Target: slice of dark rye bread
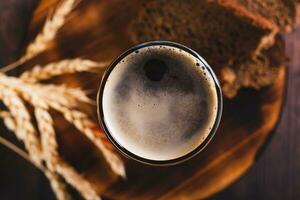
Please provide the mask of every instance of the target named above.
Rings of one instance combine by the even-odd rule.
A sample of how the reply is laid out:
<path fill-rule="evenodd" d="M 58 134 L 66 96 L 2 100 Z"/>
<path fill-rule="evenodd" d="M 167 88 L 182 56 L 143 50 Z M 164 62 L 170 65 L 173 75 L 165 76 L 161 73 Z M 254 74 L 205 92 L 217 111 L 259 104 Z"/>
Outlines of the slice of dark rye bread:
<path fill-rule="evenodd" d="M 136 44 L 148 41 L 159 40 L 165 40 L 177 42 L 185 45 L 197 51 L 212 67 L 217 68 L 227 65 L 234 62 L 238 59 L 245 58 L 256 54 L 260 49 L 273 43 L 274 36 L 278 30 L 276 26 L 267 20 L 257 15 L 251 13 L 241 5 L 237 4 L 230 0 L 172 0 L 156 0 L 154 1 L 143 1 L 143 7 L 137 17 L 131 24 L 130 33 L 133 40 Z"/>
<path fill-rule="evenodd" d="M 273 22 L 279 26 L 281 31 L 283 32 L 287 32 L 291 31 L 294 26 L 296 22 L 298 9 L 297 8 L 297 4 L 298 4 L 297 0 L 234 0 L 244 6 L 250 11 L 258 14 Z"/>
<path fill-rule="evenodd" d="M 210 65 L 220 78 L 221 69 L 225 67 L 229 67 L 236 63 L 256 57 L 260 52 L 262 48 L 267 48 L 273 45 L 275 36 L 278 31 L 277 26 L 260 16 L 251 13 L 244 7 L 230 0 L 187 0 L 183 1 L 179 0 L 157 0 L 155 1 L 143 1 L 143 7 L 137 17 L 133 21 L 129 30 L 129 33 L 136 44 L 149 41 L 158 40 L 165 40 L 177 42 L 185 45 L 197 51 Z M 228 94 L 223 94 L 229 97 L 232 92 L 228 90 Z M 251 69 L 252 65 L 246 65 Z M 256 84 L 254 83 L 248 85 L 251 86 Z"/>
<path fill-rule="evenodd" d="M 243 87 L 250 88 L 259 89 L 263 87 L 271 84 L 275 81 L 278 76 L 279 71 L 279 67 L 283 65 L 287 61 L 287 57 L 285 53 L 284 41 L 281 36 L 277 35 L 275 44 L 271 47 L 267 49 L 263 49 L 258 55 L 252 58 L 240 61 L 230 66 L 222 68 L 219 77 L 222 87 L 222 91 L 225 96 L 229 98 L 235 97 L 239 89 Z"/>

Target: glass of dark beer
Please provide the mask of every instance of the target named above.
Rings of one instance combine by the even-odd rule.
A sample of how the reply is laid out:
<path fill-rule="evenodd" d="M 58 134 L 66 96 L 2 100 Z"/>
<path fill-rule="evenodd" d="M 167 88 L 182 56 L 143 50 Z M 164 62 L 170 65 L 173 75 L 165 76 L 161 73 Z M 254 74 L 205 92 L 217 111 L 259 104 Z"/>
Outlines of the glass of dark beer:
<path fill-rule="evenodd" d="M 108 138 L 121 153 L 130 158 L 143 163 L 153 165 L 171 165 L 180 163 L 191 158 L 203 150 L 212 139 L 218 127 L 222 111 L 222 97 L 219 83 L 213 71 L 203 58 L 194 51 L 187 47 L 177 43 L 164 41 L 155 41 L 138 45 L 128 50 L 114 60 L 105 73 L 102 79 L 97 98 L 99 120 Z"/>

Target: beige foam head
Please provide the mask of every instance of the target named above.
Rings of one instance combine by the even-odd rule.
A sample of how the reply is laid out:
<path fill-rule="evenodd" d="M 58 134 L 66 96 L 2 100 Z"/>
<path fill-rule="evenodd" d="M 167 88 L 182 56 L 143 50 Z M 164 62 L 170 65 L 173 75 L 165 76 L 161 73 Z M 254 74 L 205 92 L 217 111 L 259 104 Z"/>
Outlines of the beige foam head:
<path fill-rule="evenodd" d="M 205 66 L 201 60 L 188 52 L 176 47 L 160 45 L 155 45 L 141 48 L 136 51 L 129 54 L 117 63 L 109 74 L 105 83 L 102 96 L 103 121 L 112 138 L 122 147 L 133 154 L 145 159 L 160 161 L 171 160 L 184 156 L 198 147 L 208 136 L 217 118 L 218 106 L 218 96 L 214 78 Z"/>

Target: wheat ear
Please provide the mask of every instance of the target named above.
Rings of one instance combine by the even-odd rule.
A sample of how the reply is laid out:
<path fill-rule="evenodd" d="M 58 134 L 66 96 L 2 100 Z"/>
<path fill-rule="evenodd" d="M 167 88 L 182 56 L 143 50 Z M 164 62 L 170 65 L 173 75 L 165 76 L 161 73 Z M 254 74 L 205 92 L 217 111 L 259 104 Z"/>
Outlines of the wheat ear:
<path fill-rule="evenodd" d="M 100 68 L 107 66 L 107 62 L 98 63 L 87 59 L 75 58 L 77 59 L 67 59 L 57 62 L 55 62 L 42 66 L 37 65 L 30 70 L 24 72 L 20 77 L 22 79 L 26 81 L 34 83 L 35 82 L 43 80 L 46 80 L 56 76 L 75 73 L 80 72 L 92 72 Z"/>
<path fill-rule="evenodd" d="M 35 101 L 33 96 L 27 99 L 35 108 L 35 115 L 40 133 L 41 133 L 41 138 L 44 156 L 47 166 L 50 171 L 46 173 L 50 181 L 52 188 L 55 192 L 57 197 L 64 200 L 64 199 L 69 198 L 68 192 L 66 190 L 65 184 L 59 180 L 59 176 L 55 175 L 56 171 L 66 179 L 74 188 L 78 189 L 81 185 L 83 181 L 87 182 L 82 177 L 80 181 L 75 181 L 73 177 L 68 177 L 65 175 L 72 173 L 72 176 L 75 174 L 79 177 L 78 173 L 70 168 L 65 168 L 66 163 L 61 160 L 59 155 L 57 151 L 57 144 L 55 136 L 55 131 L 53 127 L 53 122 L 51 117 L 47 110 L 49 107 L 43 107 L 46 103 L 39 97 L 40 102 L 38 103 Z M 90 188 L 84 188 L 88 191 L 77 190 L 85 197 L 90 197 L 93 192 L 95 191 Z M 64 171 L 58 170 L 62 168 L 64 169 Z"/>
<path fill-rule="evenodd" d="M 22 101 L 15 92 L 6 87 L 0 86 L 0 98 L 8 109 L 11 114 L 11 115 L 15 122 L 16 128 L 16 135 L 20 140 L 24 142 L 25 146 L 29 153 L 29 155 L 32 160 L 37 166 L 41 166 L 42 157 L 41 152 L 41 148 L 40 143 L 35 130 L 33 126 L 32 125 L 31 119 L 29 113 L 26 108 Z"/>
<path fill-rule="evenodd" d="M 35 107 L 35 115 L 40 133 L 41 135 L 42 145 L 44 153 L 43 155 L 46 161 L 47 166 L 51 171 L 44 170 L 46 174 L 50 181 L 52 187 L 55 192 L 58 196 L 58 198 L 63 198 L 66 196 L 68 196 L 66 191 L 64 191 L 65 186 L 63 184 L 58 178 L 60 178 L 54 173 L 57 172 L 65 178 L 67 182 L 68 182 L 82 194 L 85 198 L 93 196 L 96 192 L 90 187 L 89 189 L 86 185 L 84 189 L 80 188 L 82 183 L 88 182 L 78 175 L 77 172 L 70 167 L 62 160 L 60 158 L 57 152 L 57 144 L 55 138 L 55 134 L 52 123 L 52 120 L 47 110 L 48 106 L 47 102 L 43 101 L 44 97 L 40 87 L 34 87 L 23 83 L 19 80 L 13 77 L 8 77 L 4 75 L 0 76 L 0 84 L 11 83 L 7 85 L 17 92 L 24 99 Z M 72 174 L 73 177 L 67 177 L 65 176 Z M 88 198 L 91 199 L 97 199 L 95 198 Z"/>
<path fill-rule="evenodd" d="M 41 85 L 42 88 L 43 86 L 43 90 L 49 94 L 48 96 L 50 100 L 51 99 L 53 98 L 53 101 L 61 102 L 62 104 L 68 106 L 69 104 L 69 107 L 76 106 L 78 102 L 81 102 L 89 104 L 95 104 L 95 101 L 89 98 L 85 92 L 79 88 L 70 88 L 63 85 L 45 85 L 47 86 Z M 65 99 L 60 101 L 57 99 L 61 97 Z"/>
<path fill-rule="evenodd" d="M 46 160 L 46 164 L 49 170 L 50 171 L 46 170 L 45 173 L 47 177 L 48 178 L 52 189 L 59 200 L 66 200 L 71 199 L 71 198 L 67 191 L 65 183 L 61 180 L 61 179 L 56 173 L 56 165 L 60 165 L 59 160 L 59 155 L 57 149 L 57 144 L 55 136 L 55 131 L 53 127 L 53 122 L 51 117 L 47 110 L 49 108 L 45 108 L 38 106 L 40 105 L 34 105 L 35 107 L 34 111 L 37 122 L 38 127 L 41 134 L 41 139 L 44 159 Z"/>
<path fill-rule="evenodd" d="M 76 0 L 64 0 L 56 9 L 52 15 L 47 17 L 47 19 L 44 25 L 42 32 L 38 34 L 33 42 L 28 45 L 24 55 L 20 60 L 23 61 L 27 60 L 31 58 L 45 50 L 51 41 L 55 38 L 56 34 L 58 31 L 63 25 L 65 23 L 66 17 L 72 10 L 75 5 Z"/>
<path fill-rule="evenodd" d="M 11 88 L 15 88 L 19 90 L 27 90 L 24 92 L 25 98 L 32 93 L 38 93 L 38 94 L 43 96 L 44 95 L 47 99 L 58 103 L 66 106 L 70 108 L 78 105 L 79 102 L 94 104 L 95 102 L 88 97 L 81 89 L 77 88 L 69 88 L 63 85 L 55 85 L 49 84 L 45 85 L 34 83 L 36 84 L 27 83 L 20 79 L 14 77 L 10 77 L 0 73 L 0 84 L 6 85 L 6 86 Z M 38 98 L 35 98 L 35 101 L 39 101 Z"/>
<path fill-rule="evenodd" d="M 33 103 L 34 109 L 35 117 L 37 121 L 38 128 L 40 132 L 44 159 L 45 159 L 48 170 L 45 173 L 50 182 L 52 188 L 58 200 L 62 200 L 71 199 L 71 198 L 67 191 L 66 186 L 58 175 L 56 175 L 56 168 L 59 164 L 59 155 L 57 149 L 57 144 L 55 135 L 55 131 L 53 125 L 53 121 L 48 111 L 48 107 L 43 107 L 47 104 L 39 97 L 40 103 L 33 101 L 29 103 Z"/>
<path fill-rule="evenodd" d="M 95 191 L 89 183 L 82 177 L 72 168 L 60 158 L 57 152 L 57 145 L 55 137 L 55 133 L 52 124 L 53 123 L 51 117 L 47 111 L 43 109 L 36 108 L 36 117 L 38 121 L 38 125 L 41 132 L 43 148 L 46 153 L 45 156 L 48 157 L 48 166 L 51 170 L 49 171 L 55 171 L 64 177 L 67 182 L 71 184 L 74 188 L 78 190 L 85 199 L 89 199 L 93 200 L 100 199 Z M 57 180 L 59 177 L 50 172 L 47 177 L 50 178 L 51 185 L 57 196 L 62 199 L 69 198 L 69 197 L 64 184 Z"/>
<path fill-rule="evenodd" d="M 68 193 L 65 185 L 59 176 L 54 173 L 56 172 L 52 172 L 42 166 L 39 166 L 39 169 L 43 171 L 47 177 L 56 196 L 58 200 L 67 200 L 71 199 L 71 198 Z M 10 113 L 6 111 L 1 111 L 0 113 L 0 117 L 3 119 L 5 124 L 8 129 L 14 132 L 18 131 L 17 130 L 14 120 Z M 19 152 L 18 150 L 18 154 L 27 159 L 27 156 L 22 154 L 24 153 L 23 152 Z"/>
<path fill-rule="evenodd" d="M 56 139 L 55 136 L 55 132 L 52 119 L 48 111 L 49 108 L 47 102 L 42 98 L 41 93 L 37 88 L 33 88 L 29 86 L 24 84 L 17 83 L 12 85 L 14 90 L 18 92 L 20 96 L 34 107 L 34 111 L 35 117 L 40 134 L 41 142 L 42 147 L 43 157 L 46 161 L 47 167 L 51 170 L 49 171 L 54 171 L 54 167 L 57 161 L 56 160 L 58 156 Z M 14 78 L 9 78 L 12 79 Z"/>
<path fill-rule="evenodd" d="M 41 140 L 43 151 L 44 157 L 46 161 L 47 167 L 51 170 L 49 171 L 54 171 L 55 166 L 57 162 L 58 154 L 57 149 L 57 145 L 54 127 L 53 128 L 53 123 L 52 119 L 50 115 L 46 109 L 41 107 L 36 107 L 34 104 L 35 108 L 34 111 L 37 122 L 38 128 L 41 135 Z"/>

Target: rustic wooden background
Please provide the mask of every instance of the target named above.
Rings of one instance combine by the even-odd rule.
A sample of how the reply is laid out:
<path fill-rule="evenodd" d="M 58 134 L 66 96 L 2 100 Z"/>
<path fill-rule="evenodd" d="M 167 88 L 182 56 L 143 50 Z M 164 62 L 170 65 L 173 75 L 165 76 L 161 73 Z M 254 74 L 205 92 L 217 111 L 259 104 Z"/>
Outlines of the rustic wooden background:
<path fill-rule="evenodd" d="M 299 160 L 300 149 L 297 142 L 300 142 L 300 136 L 296 134 L 300 127 L 300 123 L 297 123 L 297 115 L 300 108 L 297 97 L 297 84 L 300 84 L 297 80 L 300 64 L 300 55 L 297 55 L 300 49 L 300 30 L 297 31 L 287 36 L 287 43 L 288 53 L 292 58 L 289 68 L 289 79 L 287 100 L 281 122 L 278 128 L 269 144 L 263 153 L 259 158 L 256 165 L 243 177 L 231 187 L 211 198 L 216 200 L 221 199 L 300 199 L 300 158 Z M 0 199 L 54 199 L 47 182 L 43 176 L 33 167 L 20 159 L 12 153 L 0 146 Z M 18 54 L 24 38 L 28 20 L 31 12 L 37 0 L 8 0 L 4 1 L 0 1 L 0 64 L 2 65 L 15 59 Z"/>

